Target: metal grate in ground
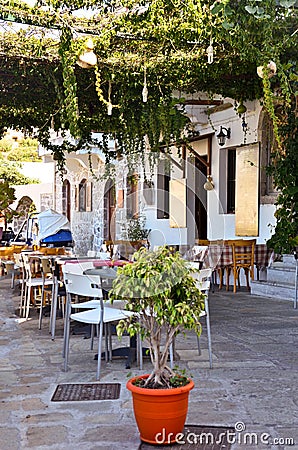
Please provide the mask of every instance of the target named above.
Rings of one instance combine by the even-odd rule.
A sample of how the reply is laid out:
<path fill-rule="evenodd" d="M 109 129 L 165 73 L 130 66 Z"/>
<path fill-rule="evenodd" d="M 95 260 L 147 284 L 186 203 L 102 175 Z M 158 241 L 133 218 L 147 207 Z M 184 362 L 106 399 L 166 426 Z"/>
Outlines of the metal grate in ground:
<path fill-rule="evenodd" d="M 120 383 L 95 383 L 93 384 L 90 383 L 86 384 L 61 384 L 57 386 L 55 391 L 50 401 L 82 401 L 105 400 L 111 400 L 118 399 L 120 395 Z"/>
<path fill-rule="evenodd" d="M 160 442 L 158 446 L 159 450 L 201 450 L 230 450 L 232 445 L 235 441 L 235 429 L 231 427 L 199 426 L 201 425 L 185 425 L 183 433 L 183 437 L 179 436 L 178 435 L 176 444 L 168 444 Z M 140 445 L 138 450 L 151 450 L 157 446 L 155 446 L 143 442 Z"/>

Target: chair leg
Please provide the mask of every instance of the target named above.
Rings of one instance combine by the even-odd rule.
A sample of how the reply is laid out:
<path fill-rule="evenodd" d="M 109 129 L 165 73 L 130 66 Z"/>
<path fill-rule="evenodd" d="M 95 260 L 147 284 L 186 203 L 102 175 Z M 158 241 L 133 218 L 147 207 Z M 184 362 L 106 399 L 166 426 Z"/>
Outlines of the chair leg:
<path fill-rule="evenodd" d="M 217 270 L 219 270 L 219 290 L 221 290 L 223 286 L 223 270 L 225 270 L 221 268 Z"/>
<path fill-rule="evenodd" d="M 91 326 L 91 334 L 90 338 L 91 338 L 90 350 L 93 350 L 94 344 L 94 342 L 95 328 L 93 324 Z"/>
<path fill-rule="evenodd" d="M 27 321 L 29 317 L 30 306 L 30 303 L 32 290 L 30 286 L 28 287 L 27 288 L 26 302 L 25 309 L 25 317 Z"/>
<path fill-rule="evenodd" d="M 70 321 L 71 307 L 70 303 L 71 301 L 70 297 L 69 300 L 67 297 L 66 306 L 65 316 L 64 323 L 64 328 L 63 345 L 63 349 L 62 354 L 63 358 L 65 358 L 66 348 L 66 343 L 67 335 L 71 334 L 70 333 Z"/>
<path fill-rule="evenodd" d="M 101 364 L 101 355 L 102 345 L 103 327 L 103 322 L 102 319 L 99 326 L 98 337 L 98 350 L 97 369 L 96 378 L 97 382 L 100 378 Z"/>
<path fill-rule="evenodd" d="M 68 367 L 69 349 L 70 331 L 70 319 L 69 317 L 67 323 L 65 323 L 64 332 L 64 355 L 64 371 L 66 372 L 68 371 Z"/>
<path fill-rule="evenodd" d="M 247 290 L 250 290 L 249 275 L 249 269 L 245 269 L 246 280 L 247 286 Z"/>
<path fill-rule="evenodd" d="M 25 294 L 25 285 L 24 281 L 22 281 L 21 286 L 21 296 L 19 306 L 19 313 L 20 317 L 23 317 L 24 308 Z"/>
<path fill-rule="evenodd" d="M 233 291 L 235 294 L 237 290 L 237 279 L 239 274 L 238 274 L 236 269 L 234 267 L 233 275 L 234 281 L 233 279 L 234 284 Z"/>
<path fill-rule="evenodd" d="M 108 324 L 108 346 L 109 356 L 109 360 L 112 361 L 112 356 L 113 358 L 112 351 L 112 333 L 111 326 L 112 325 Z"/>
<path fill-rule="evenodd" d="M 109 323 L 108 325 L 107 323 L 103 325 L 103 327 L 105 338 L 105 361 L 106 363 L 110 360 L 112 359 L 112 355 L 110 354 L 109 343 L 109 336 L 110 332 Z"/>
<path fill-rule="evenodd" d="M 241 286 L 240 281 L 240 269 L 241 271 L 240 267 L 237 271 L 237 276 L 238 286 L 239 290 Z"/>
<path fill-rule="evenodd" d="M 197 335 L 197 339 L 198 351 L 199 356 L 201 356 L 201 348 L 200 341 L 200 337 L 201 336 Z"/>
<path fill-rule="evenodd" d="M 55 338 L 56 317 L 57 313 L 58 290 L 58 281 L 54 279 L 52 289 L 52 297 L 50 315 L 50 329 L 51 339 L 54 340 Z"/>
<path fill-rule="evenodd" d="M 41 299 L 39 315 L 39 327 L 37 328 L 41 329 L 42 321 L 43 308 L 44 300 L 44 293 L 45 295 L 44 285 L 42 286 Z"/>

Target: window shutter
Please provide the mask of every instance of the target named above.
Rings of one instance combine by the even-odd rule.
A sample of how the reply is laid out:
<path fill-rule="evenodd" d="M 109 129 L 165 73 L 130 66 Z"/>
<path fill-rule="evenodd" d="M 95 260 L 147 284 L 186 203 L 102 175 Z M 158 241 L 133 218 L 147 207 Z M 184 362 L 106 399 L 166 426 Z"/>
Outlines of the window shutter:
<path fill-rule="evenodd" d="M 77 185 L 75 185 L 75 211 L 79 211 L 79 186 Z"/>
<path fill-rule="evenodd" d="M 87 182 L 86 187 L 86 211 L 92 211 L 92 182 Z"/>

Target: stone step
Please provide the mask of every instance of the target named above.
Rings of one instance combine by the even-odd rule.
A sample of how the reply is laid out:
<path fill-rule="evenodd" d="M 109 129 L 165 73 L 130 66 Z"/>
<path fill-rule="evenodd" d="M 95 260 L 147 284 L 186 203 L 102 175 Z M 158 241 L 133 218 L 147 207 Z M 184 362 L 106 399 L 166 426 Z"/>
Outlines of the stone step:
<path fill-rule="evenodd" d="M 251 294 L 254 295 L 266 297 L 271 298 L 275 298 L 287 301 L 293 301 L 295 298 L 295 286 L 287 283 L 277 283 L 265 281 L 250 281 L 251 290 Z"/>
<path fill-rule="evenodd" d="M 292 266 L 296 267 L 296 265 L 297 263 L 295 258 L 294 255 L 288 254 L 284 254 L 282 257 L 283 261 L 283 265 L 284 264 L 288 266 Z"/>
<path fill-rule="evenodd" d="M 282 265 L 277 265 L 275 264 L 267 268 L 267 281 L 274 283 L 274 282 L 279 283 L 283 283 L 291 285 L 295 285 L 296 267 L 292 266 L 292 267 L 288 266 L 286 267 Z"/>

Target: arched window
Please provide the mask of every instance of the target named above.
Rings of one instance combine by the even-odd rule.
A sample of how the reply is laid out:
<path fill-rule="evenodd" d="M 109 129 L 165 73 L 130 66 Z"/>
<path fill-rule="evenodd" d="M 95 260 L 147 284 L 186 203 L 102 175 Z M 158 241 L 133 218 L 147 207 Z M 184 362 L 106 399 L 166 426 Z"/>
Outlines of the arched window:
<path fill-rule="evenodd" d="M 80 183 L 79 186 L 79 211 L 86 211 L 86 198 L 87 186 L 87 182 L 84 178 Z"/>
<path fill-rule="evenodd" d="M 82 212 L 87 211 L 91 211 L 92 209 L 92 183 L 87 181 L 86 179 L 82 179 L 78 186 L 76 188 L 76 210 Z"/>
<path fill-rule="evenodd" d="M 116 191 L 115 184 L 110 178 L 106 183 L 104 193 L 104 240 L 115 240 L 116 224 Z"/>
<path fill-rule="evenodd" d="M 69 222 L 71 218 L 71 211 L 70 192 L 70 183 L 68 180 L 64 180 L 62 187 L 62 213 L 68 218 Z"/>

